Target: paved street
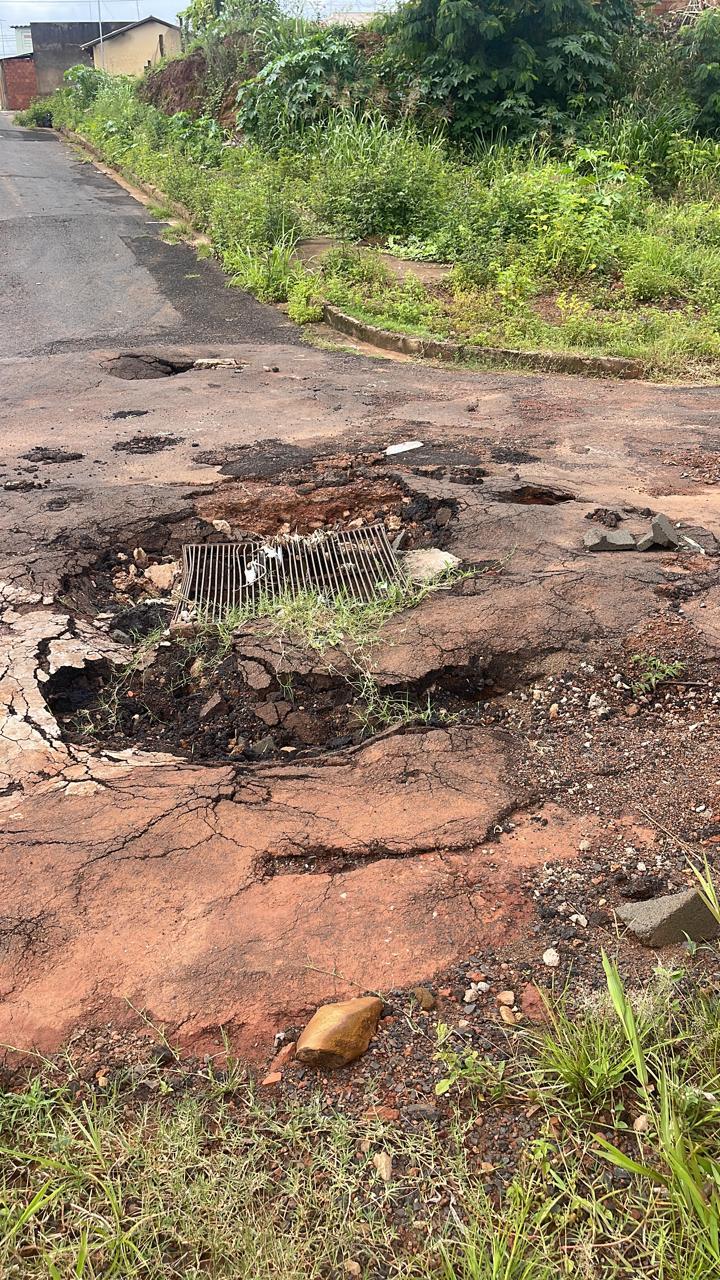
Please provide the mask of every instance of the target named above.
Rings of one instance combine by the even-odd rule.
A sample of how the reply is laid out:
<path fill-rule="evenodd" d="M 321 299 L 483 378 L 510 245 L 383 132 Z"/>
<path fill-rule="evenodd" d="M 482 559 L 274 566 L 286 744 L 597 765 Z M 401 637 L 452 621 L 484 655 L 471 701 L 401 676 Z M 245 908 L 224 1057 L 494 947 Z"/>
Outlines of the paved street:
<path fill-rule="evenodd" d="M 15 129 L 5 116 L 0 136 L 0 1042 L 52 1050 L 80 1029 L 133 1024 L 133 1007 L 201 1051 L 222 1049 L 222 1026 L 236 1051 L 266 1061 L 277 1030 L 298 1024 L 325 999 L 428 982 L 468 956 L 494 955 L 533 973 L 549 926 L 538 919 L 529 886 L 546 861 L 574 864 L 586 838 L 650 847 L 654 836 L 640 815 L 671 795 L 685 814 L 696 813 L 707 777 L 718 775 L 717 745 L 692 708 L 662 751 L 655 746 L 652 707 L 632 718 L 590 716 L 588 674 L 627 670 L 630 653 L 673 650 L 703 684 L 706 656 L 720 650 L 717 557 L 686 553 L 588 554 L 582 540 L 612 514 L 636 535 L 647 529 L 647 509 L 720 534 L 720 500 L 714 479 L 720 414 L 719 390 L 449 368 L 362 356 L 322 334 L 315 347 L 280 313 L 227 286 L 221 272 L 184 245 L 166 245 L 144 207 L 50 132 Z M 307 737 L 290 756 L 237 758 L 228 733 L 202 757 L 183 719 L 180 748 L 150 749 L 131 726 L 117 751 L 85 731 L 63 732 L 49 692 L 50 681 L 83 696 L 83 681 L 132 659 L 134 641 L 114 624 L 132 606 L 158 605 L 137 548 L 156 565 L 176 562 L 185 543 L 290 527 L 302 533 L 355 518 L 392 520 L 417 547 L 440 544 L 477 569 L 472 582 L 432 594 L 381 631 L 372 667 L 390 697 L 470 687 L 470 714 L 355 741 Z M 230 359 L 233 367 L 205 367 L 151 380 L 123 380 L 112 373 L 112 359 L 127 349 Z M 584 684 L 574 711 L 547 684 L 569 673 Z M 421 439 L 422 450 L 387 458 L 387 444 Z M 519 729 L 518 707 L 533 718 Z"/>
<path fill-rule="evenodd" d="M 11 113 L 0 113 L 0 293 L 3 303 L 0 319 L 0 356 L 73 349 L 83 345 L 159 339 L 166 341 L 261 340 L 288 334 L 288 326 L 268 308 L 263 308 L 238 290 L 228 289 L 216 265 L 198 260 L 190 247 L 163 243 L 160 225 L 136 200 L 49 130 L 23 130 L 13 126 Z"/>

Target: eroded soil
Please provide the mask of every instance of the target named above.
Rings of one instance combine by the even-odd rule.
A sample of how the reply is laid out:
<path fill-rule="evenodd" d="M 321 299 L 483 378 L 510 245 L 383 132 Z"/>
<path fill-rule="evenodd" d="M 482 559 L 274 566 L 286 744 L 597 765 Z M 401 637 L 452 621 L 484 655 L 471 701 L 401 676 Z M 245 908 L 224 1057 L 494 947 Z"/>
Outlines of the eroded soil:
<path fill-rule="evenodd" d="M 236 1050 L 260 1062 L 271 1056 L 274 1034 L 298 1026 L 318 1001 L 370 989 L 397 993 L 424 981 L 459 1003 L 469 972 L 488 970 L 512 986 L 549 980 L 542 953 L 553 945 L 561 957 L 553 979 L 594 982 L 598 944 L 620 951 L 622 964 L 641 976 L 655 959 L 617 935 L 612 910 L 623 895 L 647 896 L 686 882 L 688 844 L 714 861 L 718 840 L 718 533 L 720 509 L 713 473 L 689 470 L 689 460 L 711 455 L 717 420 L 714 392 L 531 377 L 473 375 L 290 348 L 229 347 L 181 354 L 235 356 L 238 370 L 189 368 L 182 376 L 122 381 L 103 368 L 118 352 L 80 352 L 9 366 L 8 421 L 20 422 L 16 456 L 5 459 L 3 626 L 0 886 L 3 894 L 1 1040 L 51 1050 L 77 1030 L 135 1025 L 138 1008 L 194 1049 L 218 1049 L 222 1028 Z M 371 671 L 380 696 L 405 701 L 417 718 L 358 720 L 358 695 L 344 654 L 311 655 L 250 625 L 221 653 L 160 634 L 172 614 L 171 585 L 158 586 L 150 571 L 172 569 L 185 542 L 341 528 L 380 521 L 406 549 L 441 545 L 461 558 L 468 576 L 391 619 L 372 643 Z M 686 526 L 703 549 L 589 554 L 582 537 L 593 523 L 641 534 L 659 510 Z M 637 688 L 637 653 L 683 664 L 681 675 L 654 691 Z M 422 439 L 423 449 L 387 458 L 387 444 Z M 137 665 L 137 635 L 151 641 Z M 681 434 L 684 463 L 671 464 Z"/>

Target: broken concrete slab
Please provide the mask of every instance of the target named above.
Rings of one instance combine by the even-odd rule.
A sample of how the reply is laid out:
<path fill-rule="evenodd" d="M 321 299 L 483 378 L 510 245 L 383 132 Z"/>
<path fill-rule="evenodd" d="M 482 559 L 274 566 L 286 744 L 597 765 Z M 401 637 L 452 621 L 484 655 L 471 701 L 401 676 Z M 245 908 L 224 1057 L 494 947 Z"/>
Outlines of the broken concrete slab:
<path fill-rule="evenodd" d="M 422 584 L 432 581 L 456 567 L 461 563 L 460 559 L 449 552 L 436 548 L 425 548 L 407 552 L 404 557 L 404 566 L 411 580 L 415 583 Z"/>
<path fill-rule="evenodd" d="M 626 903 L 617 908 L 616 915 L 645 946 L 659 947 L 680 943 L 687 937 L 697 942 L 715 938 L 720 932 L 720 925 L 696 888 L 644 901 Z"/>
<path fill-rule="evenodd" d="M 583 539 L 583 543 L 586 549 L 593 552 L 635 550 L 637 545 L 634 536 L 627 531 L 619 529 L 591 529 L 586 532 Z"/>

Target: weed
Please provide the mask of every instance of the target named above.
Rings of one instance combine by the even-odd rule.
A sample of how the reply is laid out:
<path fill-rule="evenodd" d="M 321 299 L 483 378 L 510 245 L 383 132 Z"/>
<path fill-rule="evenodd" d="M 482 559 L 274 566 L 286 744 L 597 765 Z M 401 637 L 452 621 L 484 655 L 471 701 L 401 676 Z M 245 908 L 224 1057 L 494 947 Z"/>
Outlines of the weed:
<path fill-rule="evenodd" d="M 651 693 L 661 684 L 666 681 L 676 679 L 682 675 L 685 669 L 684 662 L 678 661 L 668 663 L 656 656 L 645 654 L 633 655 L 632 662 L 639 667 L 639 677 L 631 683 L 631 688 L 634 696 Z"/>

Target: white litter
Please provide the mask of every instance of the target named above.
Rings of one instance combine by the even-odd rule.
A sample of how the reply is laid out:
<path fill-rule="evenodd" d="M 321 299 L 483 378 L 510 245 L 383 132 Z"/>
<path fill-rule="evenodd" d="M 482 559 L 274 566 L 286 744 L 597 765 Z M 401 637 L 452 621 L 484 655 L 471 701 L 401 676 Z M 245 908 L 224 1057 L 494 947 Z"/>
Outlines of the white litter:
<path fill-rule="evenodd" d="M 391 456 L 404 453 L 424 446 L 424 442 L 417 440 L 411 440 L 388 446 L 385 451 L 386 456 Z"/>

